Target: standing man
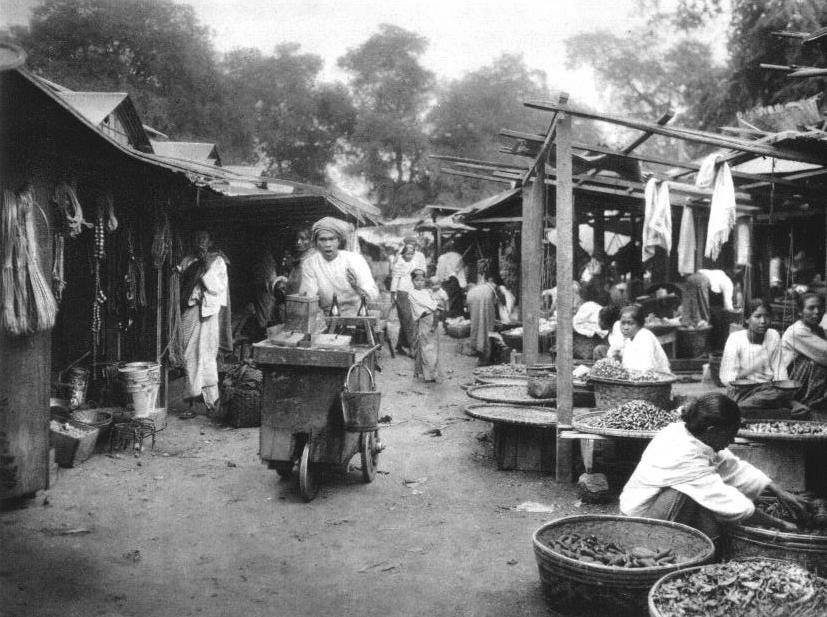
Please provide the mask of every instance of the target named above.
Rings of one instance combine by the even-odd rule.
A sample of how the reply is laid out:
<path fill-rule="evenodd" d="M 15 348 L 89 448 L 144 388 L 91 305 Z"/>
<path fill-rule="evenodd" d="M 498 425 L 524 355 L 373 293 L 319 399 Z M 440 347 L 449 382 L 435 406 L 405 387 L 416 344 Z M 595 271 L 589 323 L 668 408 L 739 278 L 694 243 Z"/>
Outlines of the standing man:
<path fill-rule="evenodd" d="M 199 398 L 203 400 L 208 413 L 214 410 L 219 398 L 217 364 L 217 359 L 221 337 L 221 319 L 229 329 L 229 316 L 227 258 L 222 252 L 214 250 L 210 234 L 204 230 L 195 233 L 195 252 L 184 259 L 178 268 L 181 273 L 181 304 L 182 316 L 179 332 L 184 353 L 187 395 L 190 410 L 182 414 L 180 418 L 192 418 L 195 414 L 192 409 L 193 402 Z"/>
<path fill-rule="evenodd" d="M 300 293 L 305 293 L 309 296 L 318 296 L 320 306 L 325 313 L 329 311 L 335 295 L 342 316 L 356 316 L 363 296 L 372 301 L 378 298 L 379 292 L 367 262 L 360 254 L 340 249 L 341 244 L 345 242 L 349 227 L 345 221 L 330 217 L 324 217 L 312 226 L 312 237 L 317 251 L 302 262 L 302 277 Z"/>

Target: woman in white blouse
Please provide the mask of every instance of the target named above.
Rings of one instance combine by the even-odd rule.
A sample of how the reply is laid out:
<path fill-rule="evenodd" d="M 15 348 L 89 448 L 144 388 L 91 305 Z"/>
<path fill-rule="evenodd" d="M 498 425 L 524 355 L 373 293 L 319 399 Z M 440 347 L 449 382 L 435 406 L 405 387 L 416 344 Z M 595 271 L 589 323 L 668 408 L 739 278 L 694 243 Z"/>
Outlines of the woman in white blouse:
<path fill-rule="evenodd" d="M 789 407 L 793 392 L 775 387 L 772 382 L 786 377 L 781 358 L 781 337 L 777 331 L 770 328 L 771 308 L 764 299 L 753 299 L 746 307 L 746 329 L 729 334 L 724 350 L 719 373 L 721 382 L 728 387 L 727 394 L 742 407 L 767 408 Z"/>
<path fill-rule="evenodd" d="M 620 361 L 623 367 L 631 371 L 645 372 L 651 370 L 667 373 L 671 372 L 669 361 L 656 336 L 649 330 L 644 327 L 644 319 L 643 310 L 640 305 L 634 304 L 621 309 L 619 321 L 615 325 L 612 332 L 609 336 L 609 346 L 608 357 Z"/>

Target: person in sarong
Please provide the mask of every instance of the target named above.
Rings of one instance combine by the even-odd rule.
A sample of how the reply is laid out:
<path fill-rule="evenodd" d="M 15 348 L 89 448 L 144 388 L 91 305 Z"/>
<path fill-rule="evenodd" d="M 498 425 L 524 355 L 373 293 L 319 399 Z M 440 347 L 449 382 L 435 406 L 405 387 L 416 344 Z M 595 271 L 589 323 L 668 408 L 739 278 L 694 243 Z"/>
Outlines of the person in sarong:
<path fill-rule="evenodd" d="M 644 327 L 644 319 L 643 310 L 640 305 L 634 304 L 622 308 L 620 312 L 619 327 L 614 327 L 608 338 L 609 342 L 609 348 L 607 356 L 620 362 L 623 367 L 631 371 L 642 372 L 652 370 L 667 373 L 671 371 L 669 360 L 656 336 L 649 330 Z"/>
<path fill-rule="evenodd" d="M 230 327 L 227 266 L 229 261 L 222 252 L 214 250 L 209 232 L 200 231 L 195 234 L 196 253 L 187 256 L 179 266 L 181 274 L 181 306 L 182 314 L 179 332 L 181 346 L 184 351 L 184 360 L 186 376 L 186 396 L 189 402 L 189 410 L 179 417 L 186 418 L 194 417 L 193 402 L 202 399 L 208 413 L 213 412 L 219 397 L 217 366 L 219 347 Z M 222 346 L 228 351 L 232 351 L 232 339 L 230 333 Z"/>
<path fill-rule="evenodd" d="M 291 265 L 285 286 L 285 294 L 298 294 L 302 280 L 302 263 L 316 252 L 313 243 L 312 232 L 310 228 L 302 228 L 297 233 L 292 258 Z"/>
<path fill-rule="evenodd" d="M 367 262 L 360 254 L 340 248 L 349 231 L 349 225 L 344 221 L 330 217 L 325 217 L 313 225 L 312 234 L 316 252 L 302 262 L 302 281 L 299 293 L 318 297 L 320 307 L 325 315 L 329 313 L 335 295 L 341 316 L 356 316 L 363 297 L 369 300 L 376 300 L 380 295 Z M 324 329 L 323 314 L 315 329 L 317 333 Z"/>
<path fill-rule="evenodd" d="M 728 449 L 740 427 L 741 417 L 738 405 L 722 393 L 707 393 L 683 408 L 682 421 L 670 424 L 657 433 L 645 450 L 638 465 L 626 484 L 620 497 L 620 511 L 627 516 L 637 516 L 680 522 L 697 528 L 714 540 L 720 536 L 720 524 L 747 521 L 755 525 L 775 527 L 787 531 L 795 531 L 796 525 L 768 515 L 755 507 L 754 500 L 765 490 L 776 496 L 795 512 L 803 514 L 806 507 L 805 503 L 776 484 L 764 473 L 749 463 L 740 459 Z"/>
<path fill-rule="evenodd" d="M 485 280 L 469 289 L 466 300 L 470 315 L 471 326 L 469 342 L 473 351 L 480 358 L 479 365 L 485 365 L 489 363 L 491 358 L 491 345 L 489 333 L 493 331 L 498 301 L 495 284 L 492 276 L 483 273 Z"/>
<path fill-rule="evenodd" d="M 416 338 L 416 326 L 412 317 L 407 295 L 414 289 L 411 275 L 414 269 L 425 269 L 424 259 L 416 258 L 416 248 L 414 244 L 409 243 L 405 245 L 391 268 L 391 284 L 390 289 L 392 302 L 396 304 L 400 325 L 400 336 L 397 345 L 397 353 L 406 354 L 413 356 Z"/>
<path fill-rule="evenodd" d="M 793 392 L 775 387 L 772 382 L 787 376 L 781 362 L 781 337 L 776 330 L 769 328 L 771 316 L 771 308 L 766 300 L 754 299 L 746 307 L 746 329 L 734 332 L 728 337 L 721 361 L 719 372 L 721 382 L 728 387 L 726 394 L 744 408 L 789 408 L 792 403 Z M 796 405 L 799 414 L 807 412 Z"/>
<path fill-rule="evenodd" d="M 808 406 L 812 412 L 821 418 L 827 415 L 827 337 L 820 324 L 825 308 L 824 297 L 815 293 L 805 293 L 798 298 L 799 319 L 786 329 L 782 337 L 781 344 L 781 365 L 786 371 L 788 378 L 799 382 L 802 386 L 793 394 L 795 400 Z"/>
<path fill-rule="evenodd" d="M 410 309 L 417 331 L 416 341 L 414 345 L 414 377 L 425 382 L 442 382 L 442 377 L 439 360 L 440 345 L 437 327 L 441 320 L 439 302 L 427 286 L 426 271 L 420 268 L 415 268 L 411 275 L 413 288 L 408 294 Z"/>
<path fill-rule="evenodd" d="M 435 275 L 441 283 L 449 298 L 447 317 L 456 317 L 463 315 L 464 295 L 464 290 L 467 286 L 467 271 L 461 254 L 456 252 L 453 242 L 449 241 L 445 243 L 445 250 L 437 259 Z"/>

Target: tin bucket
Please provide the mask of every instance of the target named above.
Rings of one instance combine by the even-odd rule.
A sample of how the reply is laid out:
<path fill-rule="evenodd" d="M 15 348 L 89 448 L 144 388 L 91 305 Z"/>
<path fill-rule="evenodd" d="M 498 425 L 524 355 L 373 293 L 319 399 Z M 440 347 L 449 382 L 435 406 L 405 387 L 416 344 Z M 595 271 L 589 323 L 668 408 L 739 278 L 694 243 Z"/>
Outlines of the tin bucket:
<path fill-rule="evenodd" d="M 349 368 L 341 395 L 342 408 L 345 430 L 352 432 L 364 432 L 375 431 L 378 427 L 378 423 L 381 393 L 375 390 L 375 379 L 369 368 L 363 367 L 367 371 L 370 378 L 370 391 L 351 391 L 348 386 L 351 373 L 358 364 L 354 364 Z"/>
<path fill-rule="evenodd" d="M 66 377 L 68 405 L 69 410 L 75 410 L 84 404 L 88 385 L 89 373 L 87 369 L 79 367 L 72 367 L 69 371 Z"/>
<path fill-rule="evenodd" d="M 161 378 L 160 373 L 160 364 L 153 362 L 133 362 L 123 364 L 118 367 L 119 376 L 135 412 L 133 417 L 140 418 L 146 418 L 156 410 Z"/>

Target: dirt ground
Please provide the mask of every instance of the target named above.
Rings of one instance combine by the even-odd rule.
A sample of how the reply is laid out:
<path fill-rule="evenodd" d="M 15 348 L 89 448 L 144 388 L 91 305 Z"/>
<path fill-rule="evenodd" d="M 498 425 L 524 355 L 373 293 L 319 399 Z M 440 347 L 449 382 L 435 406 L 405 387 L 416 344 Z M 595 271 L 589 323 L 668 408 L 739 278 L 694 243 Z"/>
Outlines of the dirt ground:
<path fill-rule="evenodd" d="M 173 415 L 153 450 L 136 457 L 130 453 L 98 454 L 76 469 L 61 469 L 56 483 L 22 508 L 0 513 L 0 614 L 10 617 L 288 616 L 507 615 L 514 617 L 546 614 L 530 536 L 546 520 L 566 515 L 615 509 L 580 505 L 573 485 L 560 486 L 539 473 L 497 471 L 488 434 L 491 425 L 464 416 L 463 407 L 469 400 L 459 385 L 470 382 L 475 359 L 457 355 L 453 339 L 443 339 L 443 361 L 448 379 L 441 385 L 414 383 L 410 358 L 383 358 L 379 386 L 383 393 L 382 412 L 393 417 L 379 432 L 387 448 L 380 456 L 375 482 L 363 484 L 355 456 L 349 475 L 327 479 L 315 501 L 306 504 L 298 494 L 296 478 L 285 482 L 258 460 L 258 429 L 228 429 L 204 417 L 182 421 Z M 514 509 L 526 501 L 554 507 L 552 513 L 534 513 Z M 441 437 L 425 433 L 439 427 Z"/>

